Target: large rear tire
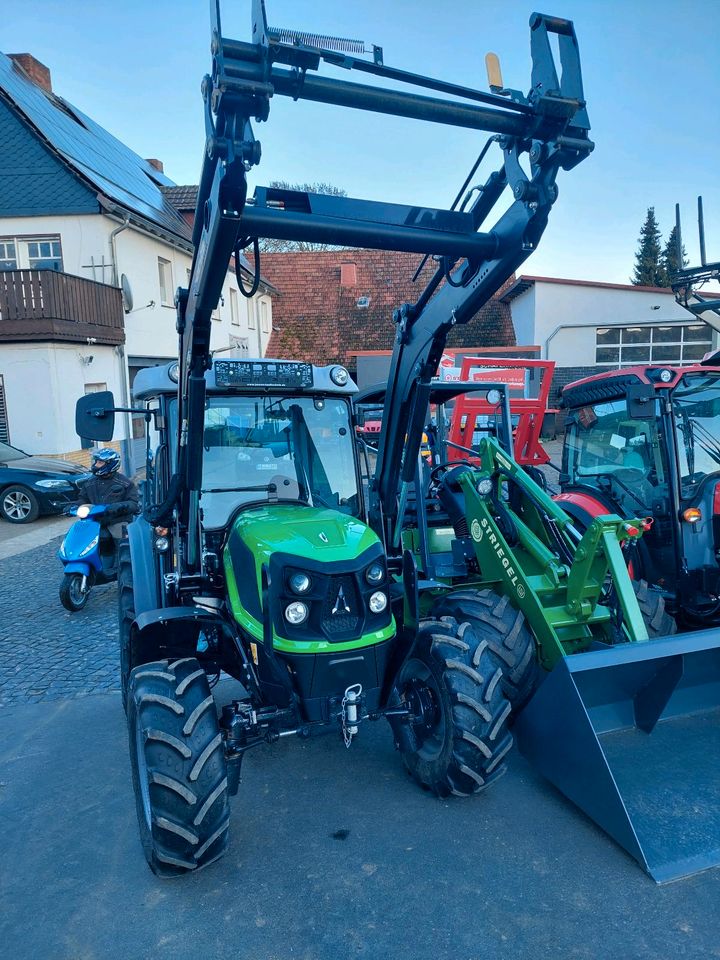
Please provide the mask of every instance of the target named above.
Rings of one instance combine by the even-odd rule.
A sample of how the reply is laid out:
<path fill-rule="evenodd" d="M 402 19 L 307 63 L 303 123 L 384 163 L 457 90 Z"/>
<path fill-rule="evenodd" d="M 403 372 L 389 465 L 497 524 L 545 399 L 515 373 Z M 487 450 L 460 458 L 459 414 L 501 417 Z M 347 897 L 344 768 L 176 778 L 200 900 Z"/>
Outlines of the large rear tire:
<path fill-rule="evenodd" d="M 128 693 L 129 746 L 140 836 L 145 856 L 153 872 L 162 877 L 179 876 L 205 866 L 221 857 L 227 847 L 229 819 L 227 768 L 215 706 L 206 675 L 196 658 L 186 658 L 172 662 L 167 660 L 139 665 L 131 672 Z"/>
<path fill-rule="evenodd" d="M 501 671 L 490 654 L 487 642 L 477 637 L 470 624 L 448 618 L 421 621 L 413 653 L 401 670 L 396 687 L 400 700 L 410 706 L 416 715 L 423 714 L 425 722 L 410 725 L 400 743 L 404 763 L 411 776 L 424 788 L 441 797 L 452 795 L 465 797 L 480 792 L 505 772 L 504 758 L 512 745 L 512 738 L 507 728 L 510 706 L 502 692 Z"/>
<path fill-rule="evenodd" d="M 131 628 L 135 618 L 135 609 L 133 579 L 130 550 L 128 540 L 122 540 L 118 547 L 118 572 L 117 576 L 118 586 L 118 619 L 119 631 L 121 691 L 123 707 L 127 714 L 128 685 L 130 673 L 133 667 L 131 653 Z"/>
<path fill-rule="evenodd" d="M 72 573 L 68 574 L 64 574 L 59 591 L 60 600 L 64 608 L 71 612 L 76 612 L 84 608 L 88 600 L 90 588 L 88 580 L 79 573 Z M 83 590 L 83 579 L 87 581 Z"/>
<path fill-rule="evenodd" d="M 489 648 L 501 663 L 503 674 L 503 691 L 510 703 L 514 713 L 518 712 L 532 696 L 540 680 L 541 670 L 538 660 L 536 642 L 523 614 L 512 606 L 507 598 L 490 589 L 476 590 L 466 589 L 453 592 L 440 599 L 432 609 L 435 616 L 453 616 L 456 620 L 469 622 L 479 637 L 487 641 Z"/>
<path fill-rule="evenodd" d="M 650 639 L 675 634 L 677 630 L 677 624 L 674 618 L 666 611 L 664 598 L 659 589 L 651 586 L 645 580 L 633 580 L 633 587 Z"/>

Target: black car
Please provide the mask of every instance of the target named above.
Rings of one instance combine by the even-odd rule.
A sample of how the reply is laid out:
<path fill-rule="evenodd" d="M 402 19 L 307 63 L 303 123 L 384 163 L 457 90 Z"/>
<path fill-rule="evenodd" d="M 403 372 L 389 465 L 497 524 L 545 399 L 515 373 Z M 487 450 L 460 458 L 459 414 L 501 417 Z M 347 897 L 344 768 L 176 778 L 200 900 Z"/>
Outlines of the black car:
<path fill-rule="evenodd" d="M 78 482 L 90 477 L 87 469 L 68 461 L 32 456 L 8 444 L 0 442 L 0 517 L 11 523 L 27 523 L 35 520 L 41 514 L 60 514 L 71 504 L 79 502 L 81 498 Z"/>

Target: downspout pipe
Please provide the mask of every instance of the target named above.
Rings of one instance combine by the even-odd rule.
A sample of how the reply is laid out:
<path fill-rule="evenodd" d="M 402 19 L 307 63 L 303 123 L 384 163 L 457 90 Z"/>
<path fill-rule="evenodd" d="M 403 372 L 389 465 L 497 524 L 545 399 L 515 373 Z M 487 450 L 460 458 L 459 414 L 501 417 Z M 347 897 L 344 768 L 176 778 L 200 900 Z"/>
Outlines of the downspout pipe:
<path fill-rule="evenodd" d="M 121 442 L 121 453 L 124 471 L 128 477 L 134 473 L 131 449 L 132 425 L 130 413 L 125 413 L 125 437 Z M 120 286 L 116 241 L 117 236 L 129 227 L 129 216 L 125 213 L 122 223 L 111 232 L 109 239 L 111 253 L 113 276 L 113 284 L 116 288 Z M 130 407 L 129 386 L 129 374 L 124 345 L 119 345 L 116 350 L 120 363 L 120 378 L 122 397 L 122 407 Z"/>

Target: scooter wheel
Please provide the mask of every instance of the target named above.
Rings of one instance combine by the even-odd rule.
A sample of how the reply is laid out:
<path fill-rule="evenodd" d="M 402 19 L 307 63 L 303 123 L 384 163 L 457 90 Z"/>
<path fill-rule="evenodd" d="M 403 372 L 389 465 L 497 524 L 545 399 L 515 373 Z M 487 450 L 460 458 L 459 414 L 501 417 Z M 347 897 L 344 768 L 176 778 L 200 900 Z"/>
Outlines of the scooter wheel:
<path fill-rule="evenodd" d="M 86 605 L 89 594 L 89 588 L 86 583 L 86 587 L 83 591 L 83 576 L 78 573 L 64 574 L 59 592 L 60 600 L 63 606 L 72 613 L 80 610 Z"/>

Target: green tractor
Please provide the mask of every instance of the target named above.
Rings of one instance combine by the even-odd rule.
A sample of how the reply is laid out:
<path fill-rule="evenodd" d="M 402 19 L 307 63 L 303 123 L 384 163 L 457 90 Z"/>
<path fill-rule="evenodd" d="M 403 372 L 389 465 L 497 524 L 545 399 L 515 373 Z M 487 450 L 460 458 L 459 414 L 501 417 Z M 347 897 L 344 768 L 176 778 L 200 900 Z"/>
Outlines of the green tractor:
<path fill-rule="evenodd" d="M 188 288 L 177 291 L 178 362 L 137 374 L 133 394 L 150 424 L 143 515 L 131 523 L 118 560 L 121 670 L 140 835 L 150 868 L 163 877 L 187 873 L 220 857 L 228 844 L 229 796 L 238 789 L 241 760 L 248 749 L 286 737 L 335 730 L 349 746 L 367 721 L 387 718 L 406 766 L 418 783 L 438 795 L 471 796 L 500 775 L 511 742 L 501 669 L 484 642 L 453 618 L 420 622 L 420 595 L 425 593 L 411 551 L 388 550 L 382 516 L 368 514 L 359 468 L 352 400 L 355 388 L 344 368 L 283 360 L 212 359 L 210 348 L 211 319 L 232 257 L 239 272 L 243 249 L 254 242 L 256 284 L 260 275 L 258 237 L 317 240 L 333 244 L 413 251 L 439 257 L 438 271 L 413 311 L 403 309 L 398 332 L 437 327 L 436 346 L 455 322 L 467 322 L 539 243 L 557 194 L 556 175 L 582 161 L 591 151 L 573 24 L 536 14 L 531 21 L 533 76 L 529 97 L 511 90 L 509 98 L 402 72 L 404 81 L 421 92 L 396 92 L 314 75 L 321 63 L 339 63 L 329 40 L 269 29 L 262 2 L 256 2 L 252 43 L 224 39 L 217 4 L 213 4 L 213 70 L 203 86 L 208 136 L 194 225 L 195 252 Z M 261 155 L 249 121 L 267 119 L 271 95 L 316 100 L 491 131 L 503 160 L 466 210 L 436 210 L 260 187 L 249 200 L 246 175 Z M 85 438 L 110 440 L 116 409 L 111 393 L 89 395 L 77 403 L 77 431 Z M 371 63 L 351 56 L 343 39 L 341 66 L 396 79 L 399 72 L 383 65 L 381 50 Z M 223 672 L 240 683 L 236 697 L 217 706 L 211 689 Z M 506 190 L 515 198 L 487 233 L 479 230 Z M 564 72 L 558 80 L 550 40 L 556 33 Z M 397 399 L 397 425 L 405 423 L 411 395 Z M 414 392 L 413 378 L 401 373 L 395 386 Z M 429 356 L 421 364 L 428 375 L 440 357 Z"/>

